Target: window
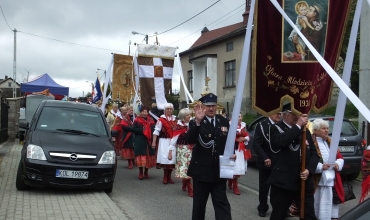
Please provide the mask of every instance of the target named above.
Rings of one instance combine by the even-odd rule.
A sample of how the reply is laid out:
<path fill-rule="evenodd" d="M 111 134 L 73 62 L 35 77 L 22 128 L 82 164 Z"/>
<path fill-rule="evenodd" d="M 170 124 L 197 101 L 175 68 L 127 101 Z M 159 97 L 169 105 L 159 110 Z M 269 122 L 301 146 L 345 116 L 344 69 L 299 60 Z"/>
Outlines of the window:
<path fill-rule="evenodd" d="M 8 82 L 8 87 L 11 87 L 12 85 L 12 83 L 10 82 Z"/>
<path fill-rule="evenodd" d="M 193 71 L 191 70 L 189 71 L 188 72 L 188 88 L 189 92 L 192 92 L 193 90 Z"/>
<path fill-rule="evenodd" d="M 235 60 L 232 61 L 226 62 L 225 63 L 225 87 L 235 87 Z"/>
<path fill-rule="evenodd" d="M 226 44 L 226 52 L 232 51 L 233 49 L 233 42 L 230 42 Z"/>
<path fill-rule="evenodd" d="M 46 130 L 55 132 L 56 130 L 64 132 L 68 130 L 78 130 L 74 133 L 86 135 L 86 132 L 94 135 L 103 136 L 107 136 L 107 132 L 105 128 L 103 118 L 98 112 L 94 112 L 85 110 L 81 110 L 69 108 L 62 108 L 44 107 L 38 119 L 36 129 Z"/>

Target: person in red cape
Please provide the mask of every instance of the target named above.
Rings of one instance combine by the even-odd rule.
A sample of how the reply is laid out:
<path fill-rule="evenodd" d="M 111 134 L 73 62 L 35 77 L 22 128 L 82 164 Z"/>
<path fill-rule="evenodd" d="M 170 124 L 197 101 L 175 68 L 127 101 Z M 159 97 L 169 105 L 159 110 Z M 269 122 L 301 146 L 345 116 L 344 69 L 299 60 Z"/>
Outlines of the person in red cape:
<path fill-rule="evenodd" d="M 135 135 L 134 148 L 135 162 L 137 167 L 139 167 L 139 178 L 141 181 L 144 177 L 147 179 L 149 178 L 148 171 L 151 168 L 155 166 L 155 149 L 151 147 L 152 139 L 152 134 L 155 124 L 152 118 L 148 114 L 149 108 L 145 106 L 141 106 L 140 111 L 140 115 L 137 117 L 135 119 L 132 126 L 127 126 L 123 127 L 124 130 L 133 132 Z"/>
<path fill-rule="evenodd" d="M 123 130 L 122 137 L 121 135 L 120 152 L 121 158 L 128 161 L 128 168 L 132 170 L 134 163 L 134 159 L 135 159 L 133 146 L 134 146 L 134 137 L 133 133 L 129 131 Z M 125 107 L 121 107 L 121 117 L 122 115 L 121 125 L 122 129 L 123 127 L 132 126 L 133 122 L 130 116 L 131 114 L 132 116 L 132 108 Z"/>
<path fill-rule="evenodd" d="M 155 148 L 156 144 L 157 138 L 159 138 L 158 144 L 157 159 L 157 166 L 163 168 L 164 172 L 163 180 L 163 184 L 169 183 L 174 184 L 174 182 L 171 178 L 172 171 L 175 167 L 176 155 L 176 150 L 172 150 L 170 153 L 169 147 L 170 149 L 170 141 L 173 136 L 173 132 L 176 127 L 176 116 L 172 115 L 173 109 L 173 104 L 169 103 L 164 104 L 165 114 L 161 115 L 156 124 L 153 134 L 152 147 Z M 168 156 L 171 152 L 171 157 Z"/>
<path fill-rule="evenodd" d="M 121 141 L 121 139 L 123 131 L 120 125 L 121 121 L 121 118 L 117 117 L 116 117 L 113 123 L 113 125 L 111 129 L 112 130 L 118 131 L 119 133 L 117 138 L 116 136 L 114 143 L 114 148 L 117 156 L 118 154 L 119 156 L 119 152 Z"/>
<path fill-rule="evenodd" d="M 362 177 L 363 180 L 361 185 L 362 187 L 360 202 L 360 203 L 364 201 L 365 199 L 369 198 L 370 186 L 370 144 L 364 151 L 361 165 Z"/>
<path fill-rule="evenodd" d="M 246 124 L 242 121 L 242 117 L 241 112 L 239 115 L 237 129 L 236 137 L 235 142 L 235 146 L 236 164 L 234 168 L 234 178 L 228 180 L 228 187 L 233 190 L 233 194 L 240 195 L 240 192 L 238 188 L 238 179 L 241 175 L 245 175 L 246 169 L 246 159 L 248 159 L 251 157 L 250 150 L 246 150 L 246 144 L 247 146 L 249 139 L 250 141 L 249 135 L 246 129 Z"/>
<path fill-rule="evenodd" d="M 188 195 L 193 198 L 193 189 L 191 181 L 191 177 L 187 176 L 187 171 L 190 163 L 193 145 L 187 144 L 185 137 L 189 126 L 190 116 L 190 110 L 186 108 L 179 110 L 179 112 L 177 124 L 173 134 L 173 138 L 171 139 L 170 146 L 170 151 L 168 155 L 169 159 L 172 159 L 172 151 L 176 149 L 175 177 L 182 179 L 182 190 L 185 191 L 188 189 Z"/>
<path fill-rule="evenodd" d="M 318 219 L 337 219 L 339 214 L 339 204 L 333 204 L 333 186 L 337 193 L 341 202 L 344 203 L 344 192 L 341 179 L 339 172 L 343 169 L 344 162 L 343 158 L 339 151 L 337 151 L 336 160 L 334 165 L 329 164 L 329 156 L 331 139 L 328 137 L 329 131 L 329 126 L 328 122 L 321 119 L 317 119 L 313 121 L 312 126 L 315 146 L 320 160 L 316 168 L 314 181 L 315 183 L 315 192 L 314 196 L 315 202 L 314 201 L 315 214 Z"/>

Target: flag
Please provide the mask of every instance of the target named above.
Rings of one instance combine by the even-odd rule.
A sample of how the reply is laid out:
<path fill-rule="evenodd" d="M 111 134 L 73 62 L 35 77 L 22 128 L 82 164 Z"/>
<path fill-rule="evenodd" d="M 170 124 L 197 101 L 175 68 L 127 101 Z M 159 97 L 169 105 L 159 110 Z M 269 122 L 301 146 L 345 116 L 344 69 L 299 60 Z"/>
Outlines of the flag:
<path fill-rule="evenodd" d="M 93 96 L 93 101 L 91 102 L 95 103 L 100 100 L 101 100 L 102 96 L 102 93 L 99 79 L 97 77 L 95 84 L 95 88 L 93 94 L 95 94 L 94 98 Z"/>
<path fill-rule="evenodd" d="M 172 80 L 174 60 L 176 49 L 177 48 L 165 46 L 152 45 L 144 44 L 139 44 L 137 48 L 138 48 L 138 57 L 134 57 L 137 59 L 137 67 L 134 68 L 138 70 L 139 82 L 140 89 L 139 91 L 142 104 L 146 106 L 151 106 L 153 98 L 154 100 L 155 98 L 158 109 L 164 109 L 164 104 L 167 103 L 165 95 L 170 93 L 172 86 Z"/>
<path fill-rule="evenodd" d="M 291 102 L 293 111 L 297 113 L 308 113 L 312 110 L 319 112 L 325 109 L 330 103 L 331 93 L 333 81 L 330 76 L 318 61 L 297 33 L 283 17 L 270 1 L 257 1 L 254 26 L 252 69 L 252 107 L 261 114 L 267 115 L 281 111 L 282 106 L 285 101 Z M 332 68 L 336 68 L 350 7 L 350 0 L 343 0 L 340 5 L 334 0 L 323 0 L 319 1 L 311 0 L 302 1 L 298 0 L 278 0 L 284 11 L 295 25 Z"/>

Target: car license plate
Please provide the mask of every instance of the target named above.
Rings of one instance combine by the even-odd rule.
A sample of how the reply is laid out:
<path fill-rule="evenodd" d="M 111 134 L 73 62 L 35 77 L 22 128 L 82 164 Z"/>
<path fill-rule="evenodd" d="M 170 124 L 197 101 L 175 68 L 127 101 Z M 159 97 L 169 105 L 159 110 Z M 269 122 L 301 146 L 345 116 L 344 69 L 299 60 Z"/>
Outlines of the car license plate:
<path fill-rule="evenodd" d="M 87 171 L 80 171 L 64 170 L 57 169 L 56 172 L 56 177 L 62 178 L 66 178 L 83 179 L 88 179 L 88 176 L 89 172 Z"/>
<path fill-rule="evenodd" d="M 340 153 L 341 152 L 354 152 L 354 146 L 339 146 Z"/>

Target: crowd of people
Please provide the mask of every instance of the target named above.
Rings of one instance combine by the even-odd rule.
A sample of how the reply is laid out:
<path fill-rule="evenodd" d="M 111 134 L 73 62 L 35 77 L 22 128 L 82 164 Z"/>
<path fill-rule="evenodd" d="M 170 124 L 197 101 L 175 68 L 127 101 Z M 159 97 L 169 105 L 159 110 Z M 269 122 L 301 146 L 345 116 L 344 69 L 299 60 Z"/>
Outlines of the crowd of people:
<path fill-rule="evenodd" d="M 312 129 L 308 129 L 308 116 L 305 114 L 298 115 L 292 112 L 291 106 L 289 103 L 283 106 L 282 112 L 274 114 L 259 123 L 256 127 L 253 146 L 258 157 L 259 177 L 259 204 L 257 208 L 259 216 L 265 217 L 269 207 L 267 203 L 268 193 L 270 189 L 270 201 L 272 208 L 270 219 L 284 219 L 288 216 L 292 216 L 294 211 L 297 216 L 299 213 L 301 200 L 300 193 L 302 180 L 305 184 L 304 199 L 304 219 L 321 220 L 337 219 L 339 216 L 339 204 L 333 202 L 333 198 L 334 192 L 339 198 L 339 203 L 344 203 L 344 194 L 342 182 L 339 172 L 343 168 L 344 160 L 338 149 L 334 163 L 329 162 L 330 143 L 328 122 L 321 119 L 314 120 L 311 125 Z M 301 172 L 302 150 L 301 145 L 306 147 L 305 169 Z M 306 127 L 306 141 L 302 143 L 304 127 Z"/>
<path fill-rule="evenodd" d="M 220 178 L 220 157 L 224 153 L 230 121 L 226 114 L 217 114 L 217 96 L 211 93 L 199 99 L 199 103 L 194 108 L 194 114 L 192 119 L 188 108 L 180 109 L 178 116 L 173 115 L 174 106 L 170 103 L 165 104 L 163 113 L 154 118 L 148 106 L 139 106 L 140 114 L 134 115 L 132 106 L 119 108 L 115 103 L 112 109 L 104 114 L 112 129 L 119 132 L 114 145 L 117 155 L 128 162 L 128 169 L 133 169 L 134 165 L 139 168 L 138 180 L 149 179 L 149 169 L 155 167 L 163 170 L 163 184 L 173 184 L 172 174 L 174 170 L 174 176 L 182 180 L 182 190 L 187 191 L 188 196 L 193 197 L 192 219 L 204 219 L 207 201 L 210 193 L 215 213 L 215 219 L 231 219 L 231 208 L 226 195 L 227 186 L 235 194 L 239 196 L 238 179 L 241 175 L 245 175 L 247 170 L 247 160 L 250 156 L 250 151 L 248 145 L 250 138 L 241 114 L 238 115 L 238 122 L 235 140 L 234 155 L 230 158 L 235 160 L 234 177 L 229 179 Z M 339 214 L 339 204 L 333 202 L 333 194 L 338 195 L 341 204 L 345 201 L 341 177 L 339 173 L 343 167 L 344 163 L 343 157 L 338 150 L 334 164 L 329 162 L 330 143 L 328 122 L 318 118 L 312 122 L 312 129 L 306 129 L 306 144 L 302 142 L 303 131 L 309 122 L 306 114 L 297 115 L 292 110 L 290 104 L 286 104 L 280 112 L 271 115 L 257 124 L 254 135 L 253 147 L 258 157 L 257 165 L 259 169 L 259 203 L 257 210 L 259 216 L 264 218 L 269 209 L 268 196 L 270 190 L 270 203 L 272 207 L 270 219 L 275 220 L 285 219 L 291 212 L 292 207 L 299 208 L 301 201 L 299 193 L 302 181 L 305 181 L 304 202 L 304 219 L 310 220 L 317 219 L 337 219 Z M 301 170 L 301 147 L 306 145 L 305 169 Z M 364 167 L 370 167 L 369 158 L 363 161 Z M 370 187 L 367 183 L 365 198 Z M 368 174 L 369 168 L 363 172 Z"/>

